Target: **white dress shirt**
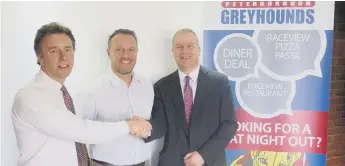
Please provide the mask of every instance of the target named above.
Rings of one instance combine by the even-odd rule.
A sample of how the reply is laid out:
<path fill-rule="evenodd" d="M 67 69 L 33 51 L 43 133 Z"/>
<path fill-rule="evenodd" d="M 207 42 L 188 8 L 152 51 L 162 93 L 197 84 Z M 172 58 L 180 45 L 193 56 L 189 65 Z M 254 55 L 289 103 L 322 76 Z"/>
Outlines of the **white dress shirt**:
<path fill-rule="evenodd" d="M 64 104 L 64 98 L 60 89 L 63 85 L 52 79 L 41 70 L 32 82 L 19 91 L 15 97 L 12 112 L 12 118 L 20 155 L 18 166 L 78 166 L 75 142 L 79 142 L 89 144 L 105 143 L 112 142 L 122 136 L 129 135 L 129 129 L 127 123 L 123 121 L 116 123 L 95 122 L 87 120 L 83 120 L 69 111 Z"/>
<path fill-rule="evenodd" d="M 107 73 L 86 89 L 77 95 L 77 108 L 80 108 L 83 118 L 93 120 L 114 122 L 131 119 L 134 115 L 142 117 L 146 119 L 150 119 L 154 96 L 152 83 L 142 77 L 135 74 L 133 75 L 131 83 L 128 85 L 109 69 Z M 150 159 L 152 152 L 152 143 L 145 143 L 141 138 L 129 135 L 123 135 L 114 142 L 105 144 L 89 145 L 89 151 L 91 158 L 113 164 L 114 165 L 129 165 L 141 163 Z"/>
<path fill-rule="evenodd" d="M 189 75 L 190 79 L 189 83 L 192 89 L 193 93 L 193 100 L 194 102 L 196 91 L 197 86 L 197 82 L 200 66 L 199 64 L 198 67 L 192 71 Z M 186 79 L 185 78 L 187 75 L 179 69 L 178 68 L 178 71 L 181 87 L 183 99 L 184 97 L 184 90 L 186 82 Z"/>

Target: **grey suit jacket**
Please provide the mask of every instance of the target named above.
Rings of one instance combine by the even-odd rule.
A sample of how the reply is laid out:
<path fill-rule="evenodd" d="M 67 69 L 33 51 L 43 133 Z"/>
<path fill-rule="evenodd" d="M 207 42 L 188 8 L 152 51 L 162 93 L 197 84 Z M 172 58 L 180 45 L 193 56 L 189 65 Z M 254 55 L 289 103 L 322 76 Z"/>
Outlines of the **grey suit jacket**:
<path fill-rule="evenodd" d="M 188 128 L 185 118 L 183 98 L 178 73 L 177 71 L 157 81 L 154 86 L 155 95 L 153 108 L 150 122 L 153 127 L 151 135 L 146 141 L 148 142 L 165 136 L 164 141 L 164 145 L 159 157 L 159 166 L 184 166 L 183 161 L 184 155 L 190 152 L 197 151 L 203 157 L 206 166 L 221 166 L 226 165 L 225 156 L 225 148 L 233 137 L 238 127 L 232 98 L 232 94 L 227 76 L 218 72 L 209 70 L 201 66 L 198 77 L 197 88 L 191 115 L 190 123 Z"/>

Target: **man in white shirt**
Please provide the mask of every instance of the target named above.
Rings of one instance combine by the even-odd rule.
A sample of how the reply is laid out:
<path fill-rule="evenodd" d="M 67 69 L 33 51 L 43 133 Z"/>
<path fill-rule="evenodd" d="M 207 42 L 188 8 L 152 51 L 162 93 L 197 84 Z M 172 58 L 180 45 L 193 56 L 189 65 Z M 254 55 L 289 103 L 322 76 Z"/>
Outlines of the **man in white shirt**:
<path fill-rule="evenodd" d="M 126 29 L 119 29 L 109 36 L 107 52 L 111 62 L 111 67 L 102 78 L 98 80 L 86 91 L 82 91 L 77 97 L 77 106 L 82 110 L 83 118 L 93 120 L 114 122 L 126 120 L 129 120 L 135 117 L 149 119 L 151 114 L 154 96 L 152 83 L 132 71 L 136 63 L 138 50 L 137 41 L 137 37 L 134 31 Z M 89 145 L 90 156 L 93 160 L 92 166 L 144 166 L 146 161 L 150 159 L 152 152 L 152 143 L 147 144 L 139 137 L 140 133 L 136 135 L 124 135 L 118 138 L 115 142 L 105 144 Z"/>
<path fill-rule="evenodd" d="M 74 62 L 75 39 L 70 29 L 56 23 L 51 23 L 43 26 L 37 31 L 34 46 L 37 58 L 37 61 L 41 68 L 34 80 L 18 92 L 15 97 L 12 112 L 12 118 L 20 154 L 18 165 L 21 166 L 87 166 L 91 163 L 84 144 L 89 144 L 108 143 L 116 141 L 117 139 L 132 133 L 142 132 L 151 130 L 151 125 L 141 120 L 132 120 L 112 122 L 99 122 L 87 120 L 82 120 L 81 117 L 76 116 L 73 101 L 64 85 L 64 81 L 71 72 Z"/>

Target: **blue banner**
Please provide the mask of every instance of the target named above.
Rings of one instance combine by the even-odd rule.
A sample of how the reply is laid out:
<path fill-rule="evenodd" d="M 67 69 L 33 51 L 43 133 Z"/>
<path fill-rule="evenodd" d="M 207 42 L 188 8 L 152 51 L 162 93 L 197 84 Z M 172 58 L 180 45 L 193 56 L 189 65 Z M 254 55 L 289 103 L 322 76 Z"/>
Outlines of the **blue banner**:
<path fill-rule="evenodd" d="M 274 1 L 225 1 L 223 2 L 205 2 L 203 26 L 203 65 L 213 70 L 218 71 L 227 75 L 232 89 L 239 127 L 237 133 L 226 148 L 228 166 L 322 166 L 326 166 L 327 130 L 329 106 L 332 57 L 334 2 L 296 1 L 292 2 Z"/>

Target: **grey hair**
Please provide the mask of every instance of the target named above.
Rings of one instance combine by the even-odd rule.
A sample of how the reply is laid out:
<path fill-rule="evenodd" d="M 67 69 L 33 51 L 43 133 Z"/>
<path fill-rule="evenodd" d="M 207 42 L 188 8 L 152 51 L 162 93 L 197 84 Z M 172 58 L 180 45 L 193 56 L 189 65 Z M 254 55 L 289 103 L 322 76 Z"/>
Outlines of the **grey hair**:
<path fill-rule="evenodd" d="M 191 29 L 187 28 L 183 28 L 183 29 L 178 30 L 175 34 L 173 38 L 172 43 L 176 42 L 175 41 L 175 39 L 178 34 L 185 33 L 192 33 L 197 39 L 198 41 L 198 37 L 195 32 Z"/>

